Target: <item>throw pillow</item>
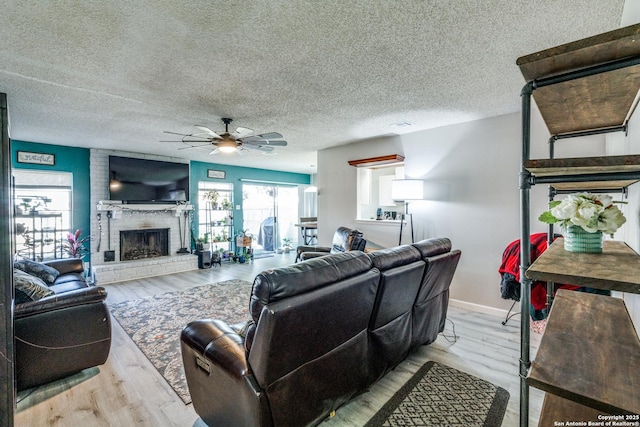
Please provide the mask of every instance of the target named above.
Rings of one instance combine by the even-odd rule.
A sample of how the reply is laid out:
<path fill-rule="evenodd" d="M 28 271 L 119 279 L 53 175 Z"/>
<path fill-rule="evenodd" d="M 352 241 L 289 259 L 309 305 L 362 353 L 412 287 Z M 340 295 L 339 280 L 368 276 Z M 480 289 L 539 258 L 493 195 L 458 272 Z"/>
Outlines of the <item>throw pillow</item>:
<path fill-rule="evenodd" d="M 21 303 L 24 298 L 25 294 L 29 301 L 36 301 L 44 297 L 55 294 L 42 280 L 23 271 L 18 269 L 14 269 L 14 281 L 16 292 L 16 303 Z M 20 295 L 19 292 L 22 292 L 24 295 Z"/>
<path fill-rule="evenodd" d="M 21 260 L 14 262 L 14 267 L 33 276 L 37 277 L 44 281 L 48 285 L 52 285 L 59 274 L 58 270 L 54 268 L 41 263 L 26 259 L 21 259 Z"/>

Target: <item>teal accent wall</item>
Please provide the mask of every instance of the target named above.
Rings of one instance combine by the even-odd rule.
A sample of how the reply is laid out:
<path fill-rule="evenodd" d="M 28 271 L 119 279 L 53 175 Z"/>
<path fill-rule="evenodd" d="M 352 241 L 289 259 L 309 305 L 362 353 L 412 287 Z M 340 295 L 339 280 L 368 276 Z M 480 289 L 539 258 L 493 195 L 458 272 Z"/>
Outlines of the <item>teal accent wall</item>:
<path fill-rule="evenodd" d="M 198 182 L 203 181 L 233 183 L 234 196 L 234 220 L 235 234 L 243 229 L 242 202 L 243 202 L 242 189 L 243 179 L 273 183 L 297 185 L 310 185 L 310 175 L 297 173 L 277 171 L 262 169 L 233 166 L 195 161 L 190 162 L 190 200 L 195 208 L 195 213 L 194 224 L 198 223 L 197 213 L 199 201 L 197 192 L 198 190 Z M 208 169 L 219 171 L 224 171 L 226 175 L 224 179 L 220 179 L 208 178 Z M 235 210 L 235 205 L 240 205 L 240 210 Z"/>
<path fill-rule="evenodd" d="M 72 229 L 83 229 L 83 237 L 90 229 L 91 202 L 90 175 L 90 150 L 86 148 L 70 147 L 57 145 L 11 140 L 12 167 L 16 169 L 26 169 L 71 172 L 73 176 L 73 220 Z M 223 182 L 232 183 L 234 190 L 234 205 L 240 205 L 240 210 L 234 210 L 234 221 L 236 233 L 243 229 L 242 206 L 242 179 L 294 185 L 310 185 L 310 175 L 295 173 L 226 165 L 195 161 L 190 161 L 190 200 L 196 207 L 194 220 L 197 225 L 197 205 L 200 201 L 197 198 L 198 181 Z M 17 158 L 17 151 L 25 151 L 39 153 L 52 154 L 56 157 L 54 166 L 18 163 Z M 224 171 L 226 175 L 224 179 L 214 179 L 207 176 L 209 169 Z"/>
<path fill-rule="evenodd" d="M 90 149 L 82 148 L 11 140 L 12 169 L 27 169 L 49 171 L 58 171 L 71 172 L 73 176 L 72 230 L 82 229 L 82 236 L 86 236 L 90 231 L 91 194 L 90 193 Z M 45 165 L 17 163 L 17 151 L 24 151 L 38 153 L 51 154 L 55 155 L 55 164 L 51 166 Z M 90 261 L 90 254 L 84 257 L 86 261 Z"/>

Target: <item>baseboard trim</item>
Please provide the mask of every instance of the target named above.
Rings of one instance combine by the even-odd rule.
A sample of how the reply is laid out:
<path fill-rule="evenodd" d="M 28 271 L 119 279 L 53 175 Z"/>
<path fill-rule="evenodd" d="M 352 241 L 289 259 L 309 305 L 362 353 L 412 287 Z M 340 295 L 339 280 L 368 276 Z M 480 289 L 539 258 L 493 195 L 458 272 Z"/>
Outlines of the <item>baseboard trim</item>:
<path fill-rule="evenodd" d="M 455 299 L 449 299 L 449 305 L 465 309 L 476 312 L 492 315 L 499 317 L 506 317 L 509 310 L 505 309 L 501 309 L 484 305 L 469 302 Z M 514 307 L 515 313 L 519 312 L 519 306 Z"/>

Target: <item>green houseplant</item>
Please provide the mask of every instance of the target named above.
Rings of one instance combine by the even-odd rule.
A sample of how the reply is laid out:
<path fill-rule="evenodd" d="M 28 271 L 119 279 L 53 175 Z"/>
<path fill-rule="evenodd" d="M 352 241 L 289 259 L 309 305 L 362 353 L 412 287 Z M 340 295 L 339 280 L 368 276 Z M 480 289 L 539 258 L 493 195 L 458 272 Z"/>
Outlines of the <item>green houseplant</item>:
<path fill-rule="evenodd" d="M 292 248 L 292 242 L 291 238 L 284 238 L 282 239 L 283 243 L 282 250 L 283 248 L 284 253 L 289 253 Z"/>

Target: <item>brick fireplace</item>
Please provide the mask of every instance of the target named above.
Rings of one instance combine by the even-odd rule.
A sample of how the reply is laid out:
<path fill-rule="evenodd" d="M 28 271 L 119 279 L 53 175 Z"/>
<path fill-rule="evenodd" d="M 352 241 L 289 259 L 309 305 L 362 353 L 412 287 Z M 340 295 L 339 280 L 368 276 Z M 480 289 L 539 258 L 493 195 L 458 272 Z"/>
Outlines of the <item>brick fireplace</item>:
<path fill-rule="evenodd" d="M 108 150 L 90 149 L 92 217 L 91 224 L 91 263 L 95 270 L 98 283 L 103 284 L 173 273 L 197 269 L 197 255 L 179 252 L 182 247 L 190 248 L 190 216 L 191 205 L 179 204 L 121 204 L 108 202 L 108 184 L 109 180 L 108 163 L 108 155 L 136 156 L 130 153 Z M 111 262 L 104 256 L 107 251 L 113 253 Z M 151 159 L 167 159 L 157 156 L 144 156 Z M 125 242 L 122 241 L 122 233 L 125 233 Z M 133 232 L 127 238 L 127 232 Z M 109 211 L 112 217 L 108 218 Z"/>
<path fill-rule="evenodd" d="M 120 261 L 130 261 L 143 259 L 160 257 L 169 255 L 169 228 L 164 228 L 160 229 L 126 230 L 120 230 Z"/>

